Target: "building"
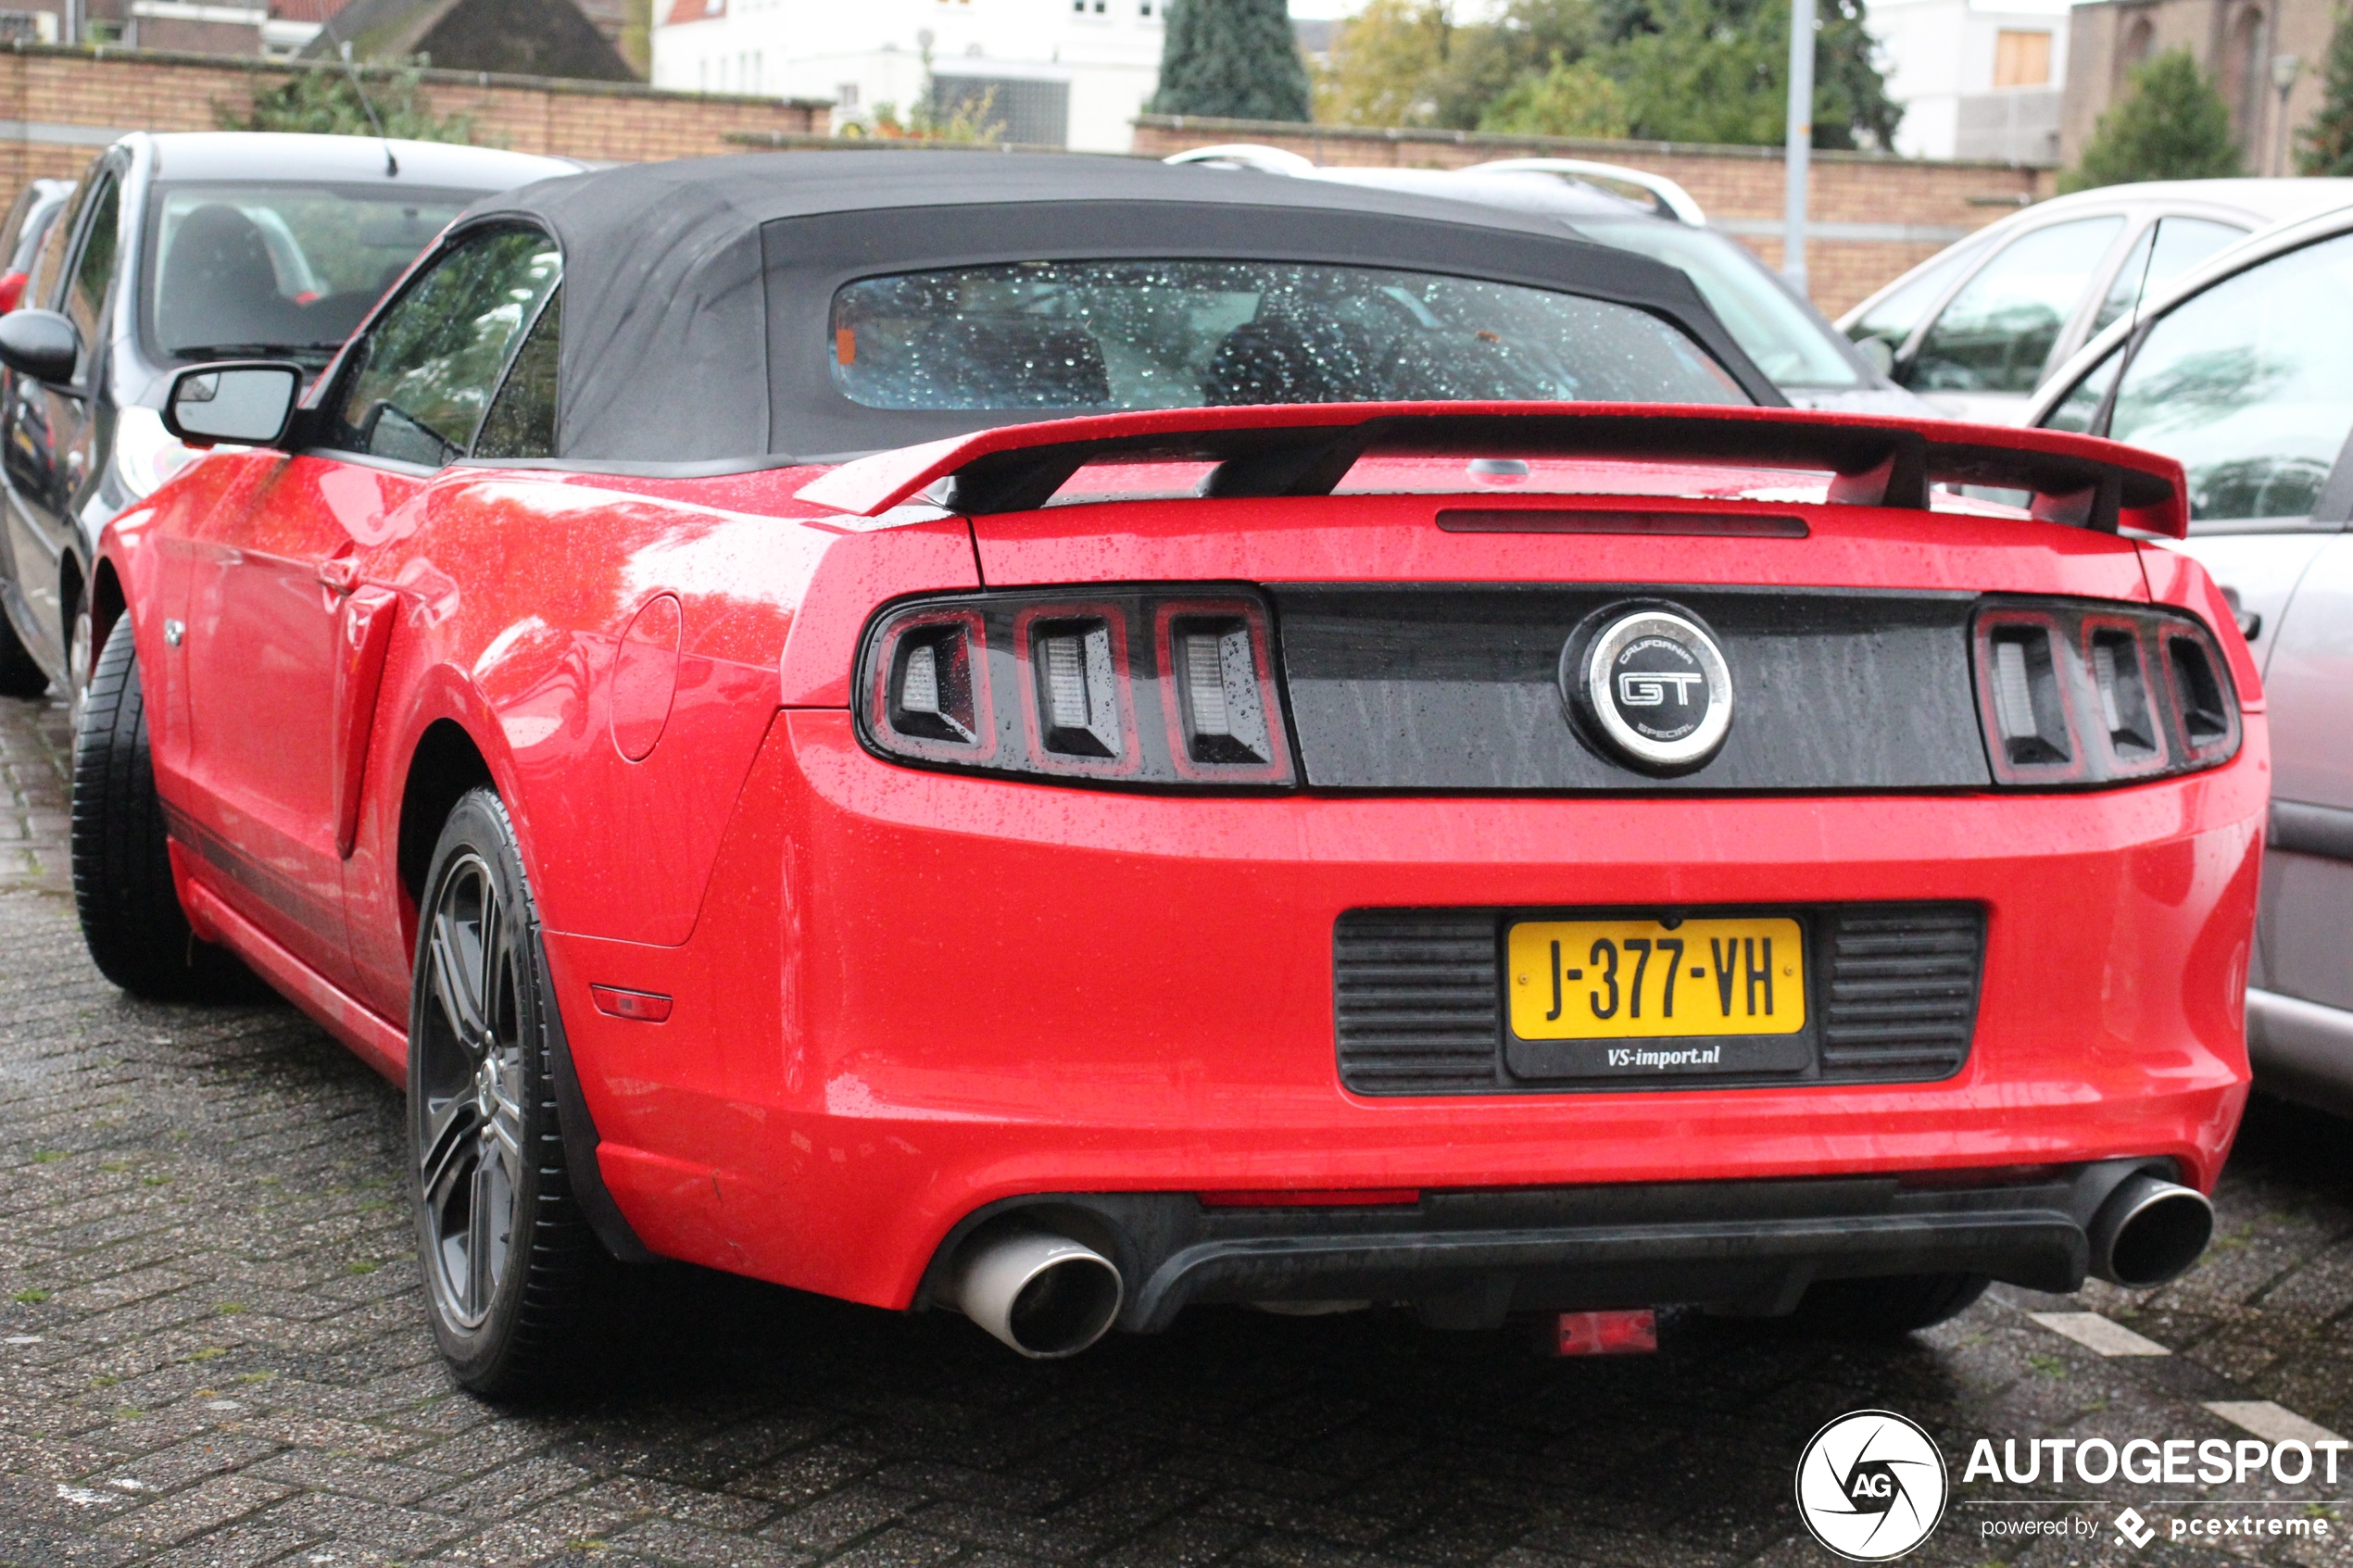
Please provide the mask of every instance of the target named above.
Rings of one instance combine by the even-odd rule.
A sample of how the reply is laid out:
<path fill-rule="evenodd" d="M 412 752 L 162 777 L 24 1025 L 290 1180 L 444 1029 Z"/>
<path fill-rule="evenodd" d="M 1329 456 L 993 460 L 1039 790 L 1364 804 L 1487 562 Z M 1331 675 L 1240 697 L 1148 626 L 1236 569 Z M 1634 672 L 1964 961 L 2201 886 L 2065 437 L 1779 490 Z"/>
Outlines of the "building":
<path fill-rule="evenodd" d="M 1894 150 L 1911 157 L 2049 163 L 2059 157 L 2062 88 L 2070 45 L 2068 0 L 1872 0 L 1868 11 L 1869 30 L 1878 44 L 1890 94 L 1905 110 Z"/>
<path fill-rule="evenodd" d="M 1108 152 L 1126 151 L 1134 119 L 1156 87 L 1165 0 L 659 0 L 652 50 L 654 85 L 667 88 L 831 99 L 837 126 L 869 124 L 885 105 L 903 119 L 923 103 L 942 116 L 964 108 L 968 119 L 997 127 L 996 139 L 1024 144 Z"/>
<path fill-rule="evenodd" d="M 346 46 L 361 60 L 425 59 L 443 69 L 591 81 L 631 82 L 638 79 L 614 45 L 573 0 L 349 0 L 303 49 L 306 57 L 333 58 Z M 160 0 L 133 0 L 133 4 L 157 4 Z"/>
<path fill-rule="evenodd" d="M 2060 151 L 2064 161 L 2075 162 L 2105 109 L 2124 91 L 2132 69 L 2158 52 L 2185 47 L 2218 86 L 2230 108 L 2233 127 L 2249 172 L 2269 175 L 2294 172 L 2293 130 L 2308 123 L 2323 100 L 2322 65 L 2338 10 L 2334 0 L 2093 0 L 2072 9 Z"/>
<path fill-rule="evenodd" d="M 626 0 L 12 0 L 24 9 L 0 9 L 0 38 L 43 43 L 85 43 L 192 53 L 283 58 L 338 56 L 346 43 L 361 60 L 429 54 L 434 64 L 457 69 L 614 81 L 637 80 L 617 49 L 626 23 Z"/>

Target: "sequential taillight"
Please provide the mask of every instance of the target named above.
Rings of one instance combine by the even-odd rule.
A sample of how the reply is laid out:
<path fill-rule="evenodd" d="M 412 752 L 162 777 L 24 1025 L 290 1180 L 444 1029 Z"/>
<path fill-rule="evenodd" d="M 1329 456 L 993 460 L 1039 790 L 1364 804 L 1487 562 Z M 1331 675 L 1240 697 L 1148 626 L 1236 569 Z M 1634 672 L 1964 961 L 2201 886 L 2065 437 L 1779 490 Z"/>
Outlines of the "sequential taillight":
<path fill-rule="evenodd" d="M 891 759 L 1011 774 L 1164 786 L 1281 788 L 1296 782 L 1275 666 L 1272 622 L 1262 599 L 1250 589 L 1187 587 L 1162 590 L 1001 592 L 902 602 L 875 619 L 862 647 L 860 729 L 869 747 Z"/>
<path fill-rule="evenodd" d="M 1979 703 L 1994 778 L 2002 784 L 2024 786 L 2124 783 L 2214 766 L 2235 755 L 2239 742 L 2238 705 L 2220 647 L 2203 624 L 2169 610 L 2076 601 L 1994 601 L 1976 613 L 1972 639 Z"/>

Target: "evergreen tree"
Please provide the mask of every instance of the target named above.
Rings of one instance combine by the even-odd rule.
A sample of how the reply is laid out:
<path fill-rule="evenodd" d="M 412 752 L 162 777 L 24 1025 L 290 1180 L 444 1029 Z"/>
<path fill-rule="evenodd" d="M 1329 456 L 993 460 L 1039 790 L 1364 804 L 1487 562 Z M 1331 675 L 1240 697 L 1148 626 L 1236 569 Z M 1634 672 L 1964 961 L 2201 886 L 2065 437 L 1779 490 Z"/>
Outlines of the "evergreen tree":
<path fill-rule="evenodd" d="M 2341 13 L 2334 28 L 2324 65 L 2324 96 L 2322 107 L 2311 122 L 2299 132 L 2298 170 L 2308 176 L 2353 176 L 2353 17 Z"/>
<path fill-rule="evenodd" d="M 2100 117 L 2077 167 L 2062 176 L 2058 187 L 2065 193 L 2141 181 L 2231 177 L 2244 173 L 2240 151 L 2232 138 L 2227 105 L 2185 48 L 2162 52 L 2133 70 L 2126 95 Z"/>
<path fill-rule="evenodd" d="M 1618 40 L 1599 56 L 1599 64 L 1622 85 L 1635 136 L 1656 140 L 1770 144 L 1785 139 L 1790 0 L 1608 0 L 1602 11 L 1603 32 Z M 1864 0 L 1824 0 L 1818 6 L 1813 146 L 1829 150 L 1891 144 L 1903 110 L 1888 96 L 1868 31 Z"/>
<path fill-rule="evenodd" d="M 1288 16 L 1288 0 L 1171 0 L 1165 22 L 1163 61 L 1151 112 L 1270 120 L 1306 121 L 1310 117 L 1307 76 Z"/>
<path fill-rule="evenodd" d="M 471 115 L 435 116 L 422 88 L 422 57 L 390 67 L 361 67 L 357 73 L 343 65 L 302 66 L 278 85 L 255 89 L 245 107 L 214 105 L 214 121 L 223 130 L 385 136 L 409 140 L 465 143 L 473 140 Z M 356 76 L 365 80 L 365 102 Z"/>

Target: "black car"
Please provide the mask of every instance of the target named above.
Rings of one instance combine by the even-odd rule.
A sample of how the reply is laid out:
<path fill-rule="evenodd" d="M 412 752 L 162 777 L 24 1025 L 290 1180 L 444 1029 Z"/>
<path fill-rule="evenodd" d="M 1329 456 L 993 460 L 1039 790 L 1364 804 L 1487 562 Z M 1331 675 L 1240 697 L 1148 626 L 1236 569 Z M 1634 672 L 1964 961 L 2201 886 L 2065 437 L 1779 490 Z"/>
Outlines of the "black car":
<path fill-rule="evenodd" d="M 6 522 L 0 537 L 0 691 L 31 696 L 54 680 L 78 698 L 91 665 L 83 589 L 100 528 L 198 455 L 167 434 L 156 412 L 174 369 L 192 361 L 257 354 L 321 367 L 387 288 L 453 216 L 482 194 L 577 170 L 573 162 L 469 146 L 333 136 L 212 132 L 127 135 L 88 169 L 65 215 L 49 225 L 18 308 L 0 318 L 0 474 L 5 474 Z"/>

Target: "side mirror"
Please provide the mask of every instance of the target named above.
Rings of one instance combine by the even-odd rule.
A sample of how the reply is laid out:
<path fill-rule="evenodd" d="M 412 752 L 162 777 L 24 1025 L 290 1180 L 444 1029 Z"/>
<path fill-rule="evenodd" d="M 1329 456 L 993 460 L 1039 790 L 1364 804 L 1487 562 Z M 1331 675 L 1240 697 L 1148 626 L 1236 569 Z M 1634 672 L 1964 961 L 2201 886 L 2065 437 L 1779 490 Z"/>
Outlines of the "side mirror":
<path fill-rule="evenodd" d="M 51 385 L 71 383 L 81 355 L 79 332 L 70 319 L 58 312 L 36 309 L 17 309 L 0 317 L 0 365 Z"/>
<path fill-rule="evenodd" d="M 248 362 L 191 367 L 175 376 L 161 417 L 166 431 L 190 446 L 204 447 L 221 443 L 252 445 L 274 445 L 286 432 L 306 375 L 300 366 L 276 362 Z M 0 333 L 11 318 L 0 317 Z"/>
<path fill-rule="evenodd" d="M 1856 340 L 1855 346 L 1861 357 L 1882 377 L 1891 376 L 1894 366 L 1894 350 L 1884 339 L 1873 336 Z"/>

